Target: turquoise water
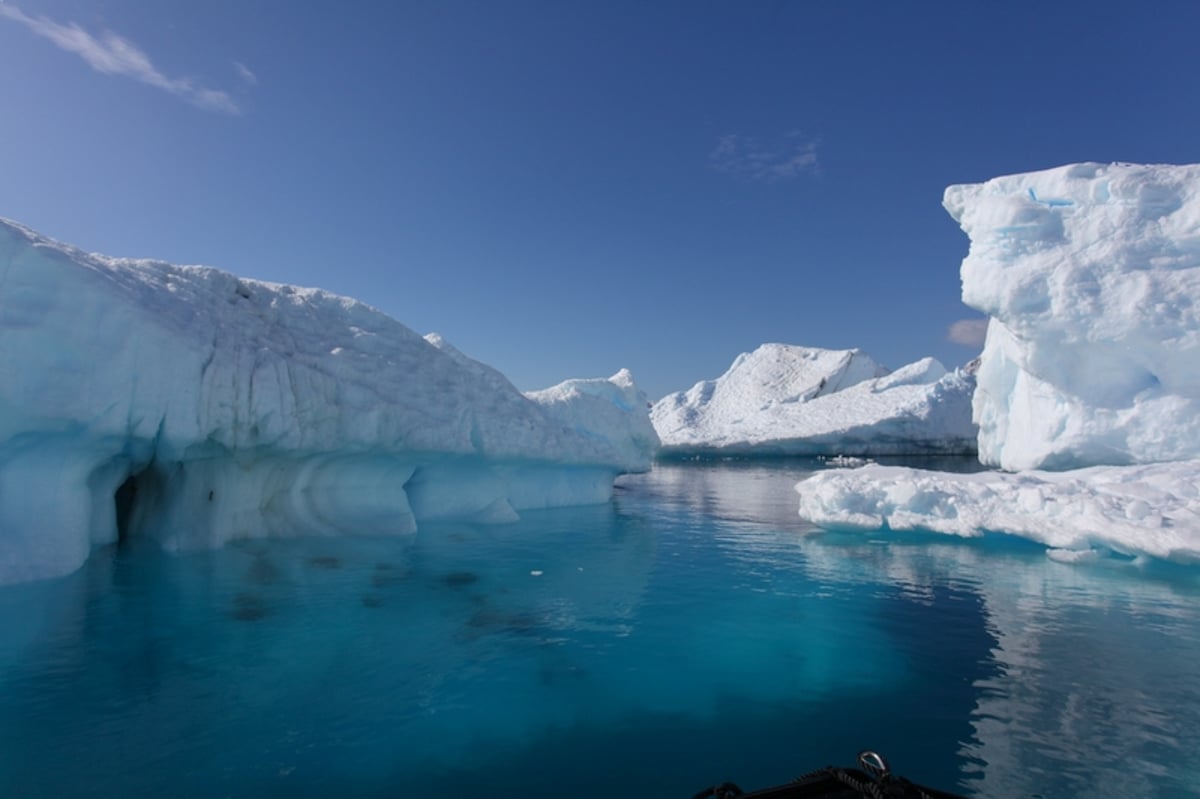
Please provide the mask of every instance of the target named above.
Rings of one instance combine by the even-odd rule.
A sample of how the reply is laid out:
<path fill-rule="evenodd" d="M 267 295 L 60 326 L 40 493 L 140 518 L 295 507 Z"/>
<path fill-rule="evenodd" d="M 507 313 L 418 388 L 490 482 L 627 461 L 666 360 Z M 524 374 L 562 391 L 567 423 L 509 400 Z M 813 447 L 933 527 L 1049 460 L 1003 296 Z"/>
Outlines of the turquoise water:
<path fill-rule="evenodd" d="M 805 464 L 662 466 L 649 475 L 625 477 L 611 505 L 531 514 L 508 526 L 430 525 L 414 538 L 246 542 L 221 551 L 173 556 L 136 543 L 98 554 L 81 572 L 60 580 L 0 589 L 0 796 L 7 797 L 537 797 L 690 797 L 705 786 L 729 779 L 748 789 L 773 784 L 827 763 L 850 764 L 859 748 L 875 748 L 910 779 L 980 797 L 1171 796 L 1200 794 L 1200 581 L 1200 570 L 1115 561 L 1079 567 L 1053 562 L 1037 546 L 1004 538 L 968 542 L 931 535 L 817 535 L 796 517 L 793 487 Z"/>

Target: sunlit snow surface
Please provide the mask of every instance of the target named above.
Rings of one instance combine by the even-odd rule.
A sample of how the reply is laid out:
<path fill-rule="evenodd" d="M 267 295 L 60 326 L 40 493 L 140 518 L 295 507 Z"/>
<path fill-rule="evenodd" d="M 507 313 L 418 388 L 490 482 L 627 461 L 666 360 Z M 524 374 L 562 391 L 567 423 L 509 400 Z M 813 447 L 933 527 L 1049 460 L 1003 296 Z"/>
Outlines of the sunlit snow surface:
<path fill-rule="evenodd" d="M 695 384 L 690 390 L 666 396 L 652 407 L 651 418 L 663 445 L 663 456 L 723 456 L 955 454 L 974 453 L 976 431 L 969 416 L 974 376 L 959 370 L 949 374 L 937 360 L 928 357 L 891 372 L 859 350 L 830 350 L 781 344 L 764 344 L 753 352 L 741 354 L 720 378 Z"/>
<path fill-rule="evenodd" d="M 992 317 L 973 398 L 981 461 L 1010 470 L 1144 463 L 1200 457 L 1200 166 L 1154 166 L 1090 163 L 997 178 L 981 184 L 953 186 L 945 191 L 944 206 L 970 237 L 970 250 L 961 267 L 963 301 Z"/>
<path fill-rule="evenodd" d="M 205 548 L 239 538 L 343 534 L 410 535 L 421 520 L 453 518 L 511 522 L 521 510 L 607 501 L 616 474 L 647 469 L 656 447 L 643 400 L 625 371 L 607 396 L 625 403 L 605 414 L 571 415 L 569 396 L 542 403 L 523 396 L 502 375 L 354 300 L 317 290 L 245 280 L 215 269 L 89 255 L 0 219 L 0 583 L 54 576 L 78 568 L 93 548 L 129 536 L 151 536 L 170 549 Z M 598 390 L 579 398 L 595 405 Z"/>

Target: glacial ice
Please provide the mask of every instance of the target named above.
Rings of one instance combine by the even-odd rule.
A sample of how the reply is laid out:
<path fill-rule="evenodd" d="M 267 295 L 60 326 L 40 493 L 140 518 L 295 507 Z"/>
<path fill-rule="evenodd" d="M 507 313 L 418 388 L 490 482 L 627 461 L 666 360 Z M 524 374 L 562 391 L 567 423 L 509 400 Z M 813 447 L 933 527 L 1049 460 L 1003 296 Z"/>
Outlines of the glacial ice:
<path fill-rule="evenodd" d="M 661 440 L 663 456 L 782 456 L 920 454 L 974 454 L 976 432 L 969 415 L 974 376 L 964 369 L 949 373 L 933 358 L 925 358 L 891 373 L 860 350 L 829 350 L 780 344 L 764 344 L 753 352 L 740 355 L 721 378 L 698 383 L 689 390 L 664 397 L 651 409 L 651 419 Z"/>
<path fill-rule="evenodd" d="M 974 399 L 981 461 L 1009 470 L 1131 464 L 1179 460 L 1200 456 L 1200 198 L 1200 167 L 1086 163 L 947 188 L 943 204 L 972 240 L 961 270 L 963 302 L 991 316 Z"/>
<path fill-rule="evenodd" d="M 1200 459 L 1190 461 L 1121 467 L 1100 466 L 1060 472 L 1032 470 L 1014 474 L 994 470 L 970 474 L 949 474 L 892 466 L 870 465 L 858 469 L 822 471 L 798 484 L 800 516 L 826 529 L 923 530 L 970 537 L 998 531 L 1045 543 L 1057 560 L 1076 561 L 1109 551 L 1187 562 L 1200 562 Z"/>
<path fill-rule="evenodd" d="M 607 501 L 616 474 L 649 469 L 656 441 L 649 435 L 646 404 L 626 371 L 579 394 L 565 390 L 530 400 L 499 373 L 458 353 L 435 336 L 428 340 L 361 302 L 320 291 L 244 279 L 215 269 L 91 255 L 45 238 L 16 223 L 0 220 L 0 584 L 54 576 L 78 569 L 93 548 L 130 536 L 154 537 L 169 549 L 212 547 L 234 538 L 357 533 L 393 535 L 412 532 L 422 519 L 510 520 L 522 509 Z M 572 403 L 595 403 L 608 398 L 605 414 L 576 413 Z"/>
<path fill-rule="evenodd" d="M 595 436 L 595 430 L 619 430 L 623 435 L 607 437 L 608 443 L 619 448 L 622 461 L 638 466 L 630 471 L 646 471 L 642 466 L 654 458 L 661 447 L 660 439 L 651 422 L 649 414 L 650 404 L 645 394 L 637 387 L 629 370 L 622 369 L 609 378 L 571 379 L 549 388 L 524 393 L 526 397 L 538 404 L 556 421 L 583 436 Z"/>
<path fill-rule="evenodd" d="M 970 236 L 970 250 L 962 265 L 963 300 L 991 317 L 973 401 L 981 462 L 1010 471 L 959 475 L 874 466 L 822 473 L 799 483 L 800 515 L 826 528 L 922 529 L 960 535 L 1003 532 L 1044 542 L 1055 560 L 1075 563 L 1092 561 L 1108 551 L 1188 562 L 1200 561 L 1200 254 L 1200 167 L 1085 163 L 946 189 L 944 206 Z"/>

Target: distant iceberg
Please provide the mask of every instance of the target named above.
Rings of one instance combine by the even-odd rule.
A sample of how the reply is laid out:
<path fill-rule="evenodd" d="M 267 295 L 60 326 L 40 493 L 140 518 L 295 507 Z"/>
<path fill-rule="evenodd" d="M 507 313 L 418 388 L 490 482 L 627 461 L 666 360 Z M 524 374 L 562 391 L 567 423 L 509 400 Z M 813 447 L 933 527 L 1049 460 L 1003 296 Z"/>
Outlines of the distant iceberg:
<path fill-rule="evenodd" d="M 937 361 L 928 357 L 891 373 L 860 350 L 830 350 L 772 343 L 738 356 L 724 375 L 661 399 L 651 409 L 651 419 L 662 443 L 662 456 L 765 456 L 974 454 L 976 430 L 971 421 L 971 399 L 975 378 L 966 369 L 949 372 Z"/>
<path fill-rule="evenodd" d="M 234 538 L 355 533 L 400 534 L 412 532 L 423 519 L 511 520 L 523 509 L 608 501 L 616 474 L 649 469 L 657 443 L 649 426 L 646 401 L 626 371 L 581 391 L 526 397 L 494 370 L 464 356 L 434 336 L 429 341 L 365 304 L 326 292 L 243 279 L 215 269 L 90 255 L 40 236 L 18 224 L 0 220 L 0 584 L 63 574 L 81 566 L 91 549 L 130 536 L 151 536 L 170 549 L 212 547 Z M 608 402 L 607 413 L 575 413 L 574 404 Z"/>
<path fill-rule="evenodd" d="M 991 317 L 973 401 L 981 461 L 1019 474 L 950 475 L 874 466 L 822 474 L 799 483 L 800 514 L 822 526 L 934 530 L 966 536 L 988 531 L 1016 534 L 1046 543 L 1057 560 L 1084 563 L 1103 550 L 1192 562 L 1200 560 L 1200 167 L 1085 163 L 946 189 L 944 205 L 972 239 L 962 267 L 963 300 Z"/>

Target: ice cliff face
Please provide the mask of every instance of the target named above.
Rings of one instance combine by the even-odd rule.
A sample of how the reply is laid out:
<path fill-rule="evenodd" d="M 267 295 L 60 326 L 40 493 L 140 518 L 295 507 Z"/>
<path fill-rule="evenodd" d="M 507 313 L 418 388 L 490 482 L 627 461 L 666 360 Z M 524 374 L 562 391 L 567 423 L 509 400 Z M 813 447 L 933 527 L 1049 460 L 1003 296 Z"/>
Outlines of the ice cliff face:
<path fill-rule="evenodd" d="M 974 378 L 963 372 L 948 373 L 935 359 L 926 358 L 891 373 L 859 350 L 830 350 L 766 343 L 753 352 L 740 355 L 722 377 L 663 398 L 651 409 L 651 419 L 663 445 L 662 454 L 715 456 L 941 454 L 973 453 L 976 431 L 970 420 L 970 401 Z"/>
<path fill-rule="evenodd" d="M 1130 464 L 1180 460 L 1200 455 L 1200 166 L 1156 166 L 1086 163 L 947 188 L 943 204 L 972 240 L 961 270 L 964 302 L 992 316 L 974 398 L 974 418 L 979 423 L 979 459 L 1008 470 Z"/>
<path fill-rule="evenodd" d="M 827 528 L 920 529 L 963 535 L 1003 532 L 1044 542 L 1055 559 L 1074 562 L 1102 559 L 1108 551 L 1194 563 L 1200 561 L 1200 238 L 1200 167 L 1081 164 L 946 189 L 944 205 L 972 239 L 962 267 L 963 301 L 992 316 L 972 408 L 979 425 L 979 459 L 1012 472 L 955 475 L 876 466 L 818 474 L 798 484 L 801 516 Z"/>
<path fill-rule="evenodd" d="M 649 469 L 655 441 L 646 437 L 646 408 L 633 403 L 589 427 L 581 417 L 567 424 L 572 398 L 546 404 L 527 399 L 496 371 L 428 340 L 362 303 L 316 290 L 245 280 L 214 269 L 88 255 L 0 219 L 0 583 L 64 574 L 82 564 L 91 548 L 130 535 L 154 536 L 169 548 L 214 546 L 232 538 L 278 535 L 411 532 L 423 518 L 510 519 L 521 509 L 605 501 L 616 473 Z M 619 396 L 638 394 L 626 372 L 608 390 Z"/>

